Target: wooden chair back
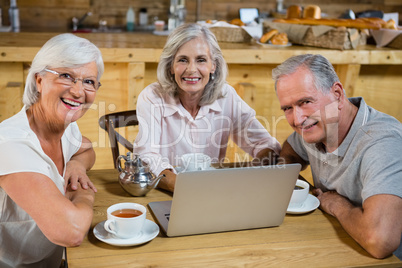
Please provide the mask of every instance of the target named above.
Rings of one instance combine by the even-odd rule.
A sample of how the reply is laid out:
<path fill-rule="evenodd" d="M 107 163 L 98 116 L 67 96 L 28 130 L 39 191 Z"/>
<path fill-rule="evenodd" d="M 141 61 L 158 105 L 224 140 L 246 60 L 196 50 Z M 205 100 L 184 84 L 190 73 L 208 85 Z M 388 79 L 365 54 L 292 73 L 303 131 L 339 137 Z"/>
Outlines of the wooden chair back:
<path fill-rule="evenodd" d="M 99 124 L 101 128 L 105 130 L 108 134 L 113 158 L 114 166 L 116 169 L 116 161 L 119 155 L 120 155 L 118 143 L 122 144 L 126 149 L 132 152 L 133 150 L 133 142 L 128 141 L 128 140 L 117 132 L 115 128 L 118 128 L 138 125 L 138 121 L 136 113 L 136 110 L 129 110 L 107 114 L 103 116 L 99 119 Z"/>

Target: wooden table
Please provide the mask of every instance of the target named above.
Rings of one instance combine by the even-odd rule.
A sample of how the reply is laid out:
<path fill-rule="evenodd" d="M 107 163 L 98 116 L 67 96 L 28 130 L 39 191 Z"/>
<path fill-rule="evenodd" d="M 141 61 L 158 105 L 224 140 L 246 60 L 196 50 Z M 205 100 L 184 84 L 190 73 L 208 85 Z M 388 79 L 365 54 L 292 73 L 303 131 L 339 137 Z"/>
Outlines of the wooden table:
<path fill-rule="evenodd" d="M 89 176 L 99 190 L 96 196 L 92 226 L 87 237 L 80 247 L 68 248 L 67 253 L 69 268 L 102 267 L 266 267 L 384 267 L 401 267 L 402 263 L 394 255 L 382 260 L 374 259 L 346 233 L 335 218 L 323 213 L 318 209 L 311 213 L 302 215 L 287 215 L 282 225 L 278 227 L 181 237 L 169 238 L 162 232 L 153 240 L 143 245 L 130 247 L 118 247 L 109 245 L 98 240 L 94 235 L 92 231 L 96 224 L 106 219 L 106 210 L 108 206 L 120 202 L 134 202 L 146 205 L 150 202 L 155 201 L 170 200 L 172 195 L 154 188 L 146 197 L 133 197 L 129 195 L 122 189 L 117 180 L 117 170 L 97 170 L 89 172 Z M 155 221 L 149 211 L 146 218 Z"/>

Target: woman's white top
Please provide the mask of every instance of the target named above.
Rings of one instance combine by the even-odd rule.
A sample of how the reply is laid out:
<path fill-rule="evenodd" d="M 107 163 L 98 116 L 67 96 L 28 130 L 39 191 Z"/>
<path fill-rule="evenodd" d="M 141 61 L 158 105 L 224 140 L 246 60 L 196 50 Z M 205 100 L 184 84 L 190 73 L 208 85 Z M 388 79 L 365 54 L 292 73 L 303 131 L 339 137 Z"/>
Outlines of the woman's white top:
<path fill-rule="evenodd" d="M 157 175 L 162 171 L 180 165 L 180 159 L 183 154 L 190 153 L 203 153 L 211 157 L 213 163 L 225 160 L 229 138 L 247 153 L 254 157 L 263 149 L 269 148 L 279 154 L 280 150 L 280 145 L 276 139 L 269 134 L 266 128 L 257 120 L 255 111 L 237 94 L 234 88 L 226 83 L 222 89 L 223 98 L 219 98 L 211 104 L 202 106 L 195 118 L 184 108 L 178 97 L 173 97 L 169 95 L 160 93 L 160 87 L 159 83 L 153 83 L 145 88 L 139 95 L 137 103 L 137 114 L 139 122 L 139 132 L 134 143 L 134 153 L 138 153 L 150 166 L 153 173 Z M 236 159 L 237 162 L 243 159 Z"/>
<path fill-rule="evenodd" d="M 54 244 L 47 239 L 31 217 L 9 197 L 5 191 L 0 186 L 0 267 L 59 267 L 62 257 L 63 247 Z M 21 111 L 12 117 L 0 123 L 0 176 L 20 172 L 31 172 L 43 174 L 51 179 L 63 195 L 65 194 L 64 189 L 65 182 L 63 176 L 60 175 L 54 162 L 45 154 L 35 133 L 30 129 L 25 106 Z M 64 166 L 79 149 L 82 141 L 82 136 L 76 123 L 71 123 L 66 129 L 62 137 L 62 147 L 64 159 Z"/>

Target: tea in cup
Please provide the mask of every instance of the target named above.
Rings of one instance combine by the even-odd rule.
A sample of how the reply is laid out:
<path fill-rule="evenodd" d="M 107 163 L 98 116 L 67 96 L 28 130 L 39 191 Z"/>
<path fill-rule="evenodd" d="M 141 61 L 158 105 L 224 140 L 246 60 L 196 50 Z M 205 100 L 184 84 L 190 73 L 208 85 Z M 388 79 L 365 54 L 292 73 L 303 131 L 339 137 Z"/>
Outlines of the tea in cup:
<path fill-rule="evenodd" d="M 107 219 L 104 224 L 105 230 L 110 233 L 119 238 L 127 239 L 128 238 L 132 238 L 140 234 L 146 219 L 146 208 L 140 204 L 134 203 L 119 203 L 109 207 L 107 210 Z"/>
<path fill-rule="evenodd" d="M 181 157 L 182 163 L 182 170 L 185 171 L 191 171 L 204 170 L 208 169 L 211 165 L 211 159 L 209 156 L 202 153 L 187 153 L 189 154 L 185 154 Z"/>
<path fill-rule="evenodd" d="M 296 208 L 297 208 L 301 207 L 307 198 L 309 193 L 309 184 L 305 181 L 298 179 L 297 181 L 290 200 L 289 207 Z"/>

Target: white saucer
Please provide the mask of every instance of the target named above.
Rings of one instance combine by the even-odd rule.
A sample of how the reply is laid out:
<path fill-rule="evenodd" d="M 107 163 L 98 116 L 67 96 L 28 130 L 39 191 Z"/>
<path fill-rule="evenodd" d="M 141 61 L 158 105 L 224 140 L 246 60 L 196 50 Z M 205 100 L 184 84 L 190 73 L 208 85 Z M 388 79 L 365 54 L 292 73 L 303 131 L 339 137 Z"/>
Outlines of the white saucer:
<path fill-rule="evenodd" d="M 108 232 L 104 229 L 104 225 L 105 221 L 100 222 L 94 227 L 93 232 L 96 238 L 105 243 L 116 246 L 133 246 L 142 244 L 152 240 L 159 234 L 159 226 L 151 220 L 146 219 L 143 229 L 139 235 L 133 238 L 123 239 L 117 238 Z"/>
<path fill-rule="evenodd" d="M 155 31 L 157 30 L 153 31 L 153 34 L 161 36 L 166 36 L 170 34 L 170 31 Z"/>
<path fill-rule="evenodd" d="M 301 207 L 293 207 L 289 206 L 287 210 L 287 213 L 290 214 L 302 214 L 310 212 L 314 210 L 319 207 L 320 203 L 318 199 L 314 196 L 310 194 L 309 194 L 307 198 Z"/>

